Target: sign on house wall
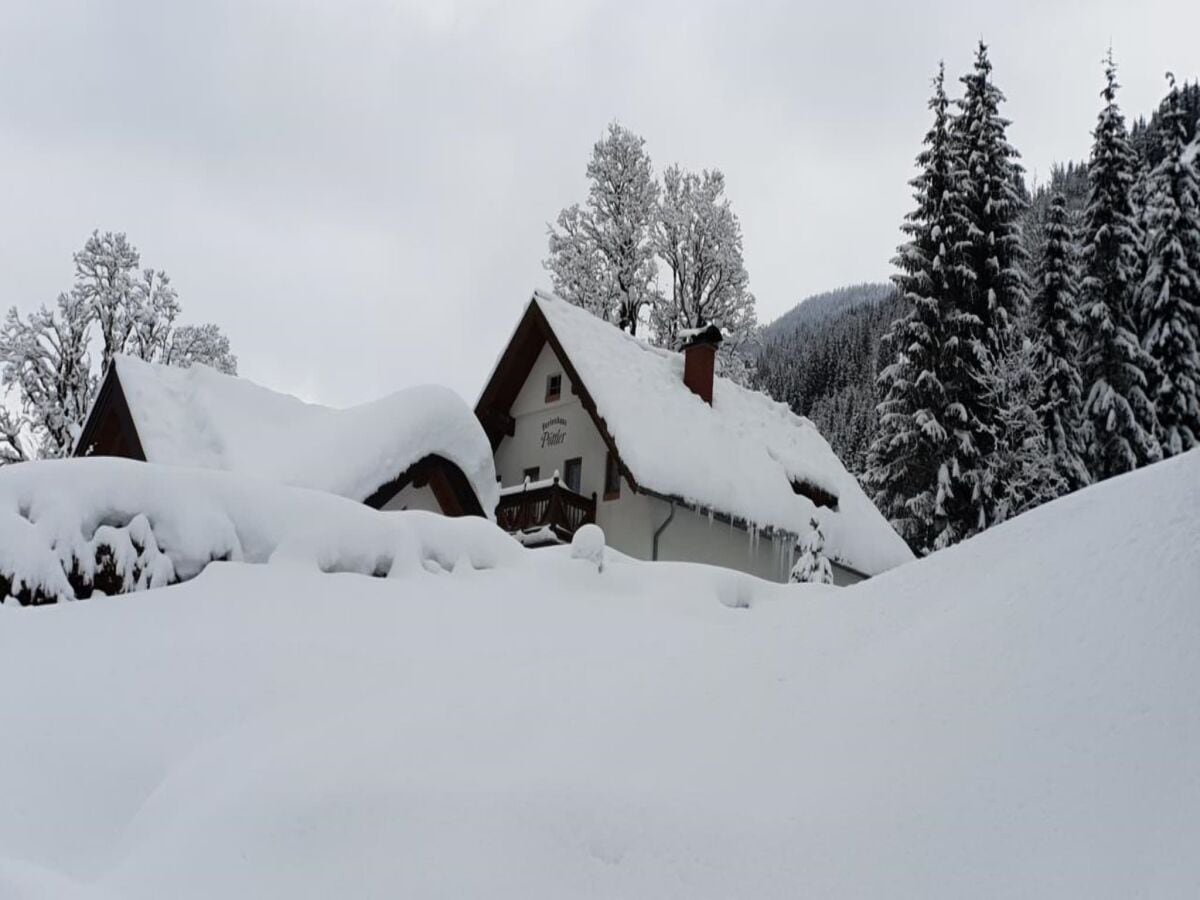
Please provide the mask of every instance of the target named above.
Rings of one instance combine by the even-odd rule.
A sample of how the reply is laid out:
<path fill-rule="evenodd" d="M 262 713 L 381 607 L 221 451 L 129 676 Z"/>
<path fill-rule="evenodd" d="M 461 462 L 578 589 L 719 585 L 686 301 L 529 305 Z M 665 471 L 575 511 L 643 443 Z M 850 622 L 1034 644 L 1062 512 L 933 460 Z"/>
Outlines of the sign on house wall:
<path fill-rule="evenodd" d="M 544 450 L 561 445 L 566 441 L 568 422 L 562 415 L 557 415 L 544 420 L 541 425 L 540 447 Z"/>

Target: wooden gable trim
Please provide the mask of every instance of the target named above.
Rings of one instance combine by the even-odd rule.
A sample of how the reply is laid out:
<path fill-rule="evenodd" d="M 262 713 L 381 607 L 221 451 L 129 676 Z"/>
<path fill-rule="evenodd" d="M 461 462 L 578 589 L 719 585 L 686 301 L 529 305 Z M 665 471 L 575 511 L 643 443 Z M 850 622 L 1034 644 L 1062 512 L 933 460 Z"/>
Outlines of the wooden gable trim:
<path fill-rule="evenodd" d="M 429 486 L 444 514 L 450 517 L 469 516 L 484 516 L 484 510 L 468 478 L 456 464 L 440 455 L 430 454 L 419 460 L 395 478 L 381 486 L 362 502 L 366 505 L 378 510 L 410 484 L 416 487 Z"/>
<path fill-rule="evenodd" d="M 570 380 L 572 393 L 579 397 L 581 404 L 592 420 L 609 452 L 614 456 L 621 474 L 635 492 L 643 492 L 619 452 L 617 445 L 586 386 L 545 316 L 535 298 L 530 300 L 525 312 L 477 403 L 475 413 L 488 435 L 494 452 L 504 436 L 512 436 L 515 423 L 510 413 L 513 402 L 527 379 L 543 346 L 549 344 Z"/>
<path fill-rule="evenodd" d="M 112 362 L 108 367 L 97 395 L 76 443 L 72 455 L 76 457 L 93 456 L 117 456 L 146 462 L 146 455 L 120 380 L 116 363 Z"/>

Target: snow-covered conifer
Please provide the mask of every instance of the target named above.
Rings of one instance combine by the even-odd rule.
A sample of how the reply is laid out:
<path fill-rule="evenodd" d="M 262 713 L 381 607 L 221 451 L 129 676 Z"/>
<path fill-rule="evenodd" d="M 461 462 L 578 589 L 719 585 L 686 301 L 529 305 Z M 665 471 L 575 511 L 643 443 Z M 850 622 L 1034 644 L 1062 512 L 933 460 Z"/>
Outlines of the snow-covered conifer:
<path fill-rule="evenodd" d="M 925 554 L 948 541 L 947 525 L 941 501 L 941 486 L 958 468 L 956 441 L 952 433 L 955 411 L 942 379 L 950 338 L 945 325 L 950 304 L 948 276 L 950 252 L 946 237 L 949 224 L 947 205 L 956 190 L 949 131 L 949 103 L 944 90 L 944 66 L 939 68 L 929 106 L 934 118 L 917 159 L 920 172 L 911 182 L 917 207 L 907 215 L 902 228 L 908 239 L 893 261 L 900 271 L 892 278 L 911 310 L 893 323 L 882 344 L 894 357 L 879 375 L 879 428 L 868 453 L 866 480 L 873 491 L 875 503 L 914 550 Z"/>
<path fill-rule="evenodd" d="M 1020 221 L 1026 204 L 1021 184 L 1023 170 L 1006 135 L 1008 123 L 998 110 L 1005 97 L 994 83 L 986 44 L 979 42 L 972 71 L 960 79 L 965 89 L 950 127 L 957 188 L 948 199 L 949 237 L 953 247 L 949 275 L 951 304 L 945 317 L 953 340 L 948 344 L 944 386 L 951 400 L 956 451 L 955 467 L 943 474 L 941 504 L 947 519 L 946 542 L 955 542 L 989 526 L 996 518 L 996 508 L 1004 501 L 1005 482 L 990 472 L 996 447 L 1006 441 L 1000 412 L 1005 402 L 992 383 L 997 365 L 1010 349 L 1016 320 L 1024 313 L 1028 299 Z"/>
<path fill-rule="evenodd" d="M 989 380 L 993 403 L 997 410 L 997 432 L 1004 436 L 993 448 L 987 475 L 994 483 L 988 486 L 995 501 L 992 524 L 1003 521 L 1058 497 L 1070 490 L 1067 472 L 1070 464 L 1055 453 L 1043 421 L 1043 411 L 1039 405 L 1044 392 L 1046 375 L 1038 364 L 1035 345 L 1028 335 L 1035 322 L 1024 317 L 1018 324 Z M 1075 477 L 1086 477 L 1086 473 L 1074 472 Z"/>
<path fill-rule="evenodd" d="M 810 530 L 801 547 L 801 554 L 791 571 L 789 580 L 794 583 L 808 583 L 833 584 L 832 564 L 824 552 L 824 536 L 818 521 L 814 517 L 810 522 Z"/>
<path fill-rule="evenodd" d="M 1137 175 L 1137 160 L 1116 100 L 1116 67 L 1110 51 L 1105 68 L 1104 106 L 1099 115 L 1088 170 L 1089 194 L 1082 225 L 1082 261 L 1084 274 L 1081 284 L 1084 336 L 1081 355 L 1088 468 L 1093 481 L 1102 480 L 1160 458 L 1155 411 L 1147 393 L 1154 364 L 1138 338 L 1133 311 L 1134 291 L 1139 279 L 1139 237 L 1131 195 Z"/>
<path fill-rule="evenodd" d="M 587 169 L 589 192 L 585 210 L 576 205 L 560 212 L 556 227 L 550 227 L 549 256 L 544 262 L 556 291 L 565 299 L 598 314 L 634 334 L 642 311 L 653 299 L 652 285 L 656 272 L 651 239 L 658 189 L 643 139 L 617 123 L 611 123 L 604 137 L 595 144 Z"/>
<path fill-rule="evenodd" d="M 1160 439 L 1165 456 L 1181 453 L 1200 443 L 1200 180 L 1195 165 L 1187 159 L 1187 130 L 1179 90 L 1169 74 L 1170 91 L 1159 111 L 1161 159 L 1147 179 L 1145 221 L 1146 270 L 1138 295 L 1138 309 L 1144 325 L 1143 344 L 1155 362 L 1152 396 L 1158 418 Z"/>
<path fill-rule="evenodd" d="M 1065 199 L 1060 193 L 1051 200 L 1044 228 L 1044 244 L 1037 276 L 1037 288 L 1032 302 L 1031 363 L 1038 387 L 1033 401 L 1054 464 L 1069 491 L 1077 489 L 1090 482 L 1085 460 L 1086 446 L 1082 428 L 1082 380 L 1079 369 L 1079 343 L 1082 321 L 1078 308 L 1078 254 Z"/>
<path fill-rule="evenodd" d="M 963 293 L 958 302 L 965 312 L 979 319 L 980 351 L 997 358 L 1026 304 L 1028 292 L 1024 268 L 1026 255 L 1021 243 L 1020 221 L 1027 204 L 1022 185 L 1023 167 L 1018 163 L 1019 154 L 1006 138 L 1009 121 L 998 112 L 1005 96 L 994 83 L 986 44 L 979 42 L 972 72 L 960 78 L 965 88 L 963 97 L 956 102 L 960 113 L 952 120 L 951 136 L 958 176 L 957 203 L 952 207 L 956 222 L 955 287 Z"/>

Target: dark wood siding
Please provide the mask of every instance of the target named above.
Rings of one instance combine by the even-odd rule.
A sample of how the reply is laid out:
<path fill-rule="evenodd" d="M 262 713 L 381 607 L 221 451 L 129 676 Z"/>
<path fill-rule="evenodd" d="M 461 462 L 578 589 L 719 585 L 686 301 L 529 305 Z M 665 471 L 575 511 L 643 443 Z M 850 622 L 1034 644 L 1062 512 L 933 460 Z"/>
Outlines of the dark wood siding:
<path fill-rule="evenodd" d="M 118 375 L 117 364 L 110 364 L 75 447 L 74 456 L 113 456 L 145 461 L 146 457 Z"/>

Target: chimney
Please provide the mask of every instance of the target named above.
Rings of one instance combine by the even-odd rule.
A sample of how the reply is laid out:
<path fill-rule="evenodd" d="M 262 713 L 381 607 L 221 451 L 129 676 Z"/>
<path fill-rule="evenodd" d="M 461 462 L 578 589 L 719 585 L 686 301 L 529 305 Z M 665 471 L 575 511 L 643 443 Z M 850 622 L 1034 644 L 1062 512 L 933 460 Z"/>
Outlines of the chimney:
<path fill-rule="evenodd" d="M 686 330 L 680 333 L 683 343 L 681 348 L 684 356 L 684 384 L 694 393 L 711 406 L 713 397 L 713 390 L 715 355 L 722 338 L 720 331 L 716 326 L 711 324 L 699 328 Z"/>

